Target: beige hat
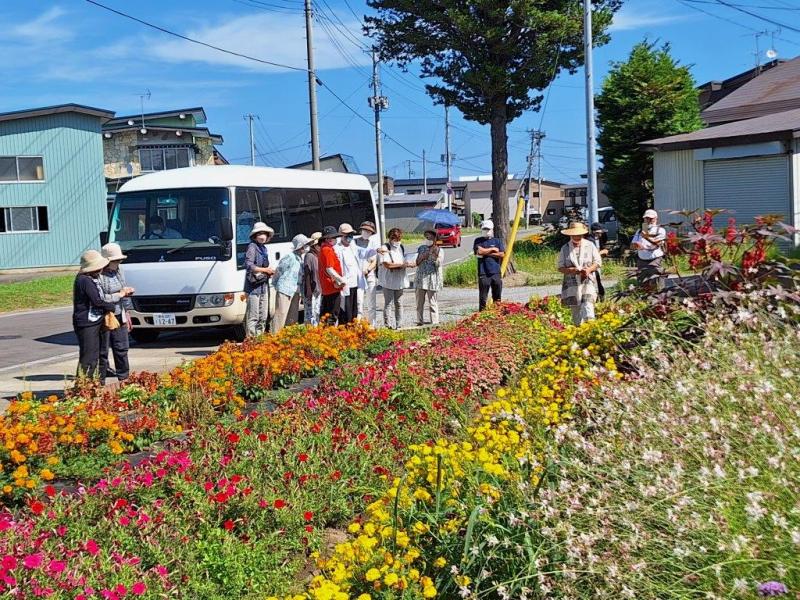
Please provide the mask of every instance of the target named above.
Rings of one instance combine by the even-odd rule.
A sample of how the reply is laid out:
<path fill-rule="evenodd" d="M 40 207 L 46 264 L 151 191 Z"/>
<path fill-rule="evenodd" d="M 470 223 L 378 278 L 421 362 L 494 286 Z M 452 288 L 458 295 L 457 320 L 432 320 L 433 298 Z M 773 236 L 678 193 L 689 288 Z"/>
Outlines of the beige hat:
<path fill-rule="evenodd" d="M 342 223 L 339 227 L 337 232 L 341 235 L 347 235 L 353 233 L 355 233 L 355 231 L 350 224 L 346 223 Z"/>
<path fill-rule="evenodd" d="M 310 235 L 308 246 L 309 244 L 310 248 L 312 246 L 317 245 L 322 236 L 322 232 L 315 232 Z"/>
<path fill-rule="evenodd" d="M 270 235 L 274 235 L 274 229 L 262 222 L 256 222 L 253 227 L 249 235 L 250 238 L 259 233 L 266 233 Z"/>
<path fill-rule="evenodd" d="M 658 219 L 658 214 L 655 210 L 651 209 L 647 209 L 649 210 L 646 210 L 643 216 L 643 218 L 647 218 Z"/>
<path fill-rule="evenodd" d="M 115 243 L 108 243 L 101 248 L 101 255 L 109 261 L 118 261 L 123 260 L 128 257 L 122 253 L 120 245 Z"/>
<path fill-rule="evenodd" d="M 589 233 L 589 229 L 583 222 L 574 221 L 570 222 L 568 228 L 562 230 L 561 233 L 568 236 L 575 236 L 584 235 Z"/>
<path fill-rule="evenodd" d="M 109 262 L 108 258 L 103 257 L 99 251 L 91 249 L 93 250 L 87 250 L 83 252 L 80 258 L 80 266 L 79 273 L 84 274 L 102 270 Z"/>

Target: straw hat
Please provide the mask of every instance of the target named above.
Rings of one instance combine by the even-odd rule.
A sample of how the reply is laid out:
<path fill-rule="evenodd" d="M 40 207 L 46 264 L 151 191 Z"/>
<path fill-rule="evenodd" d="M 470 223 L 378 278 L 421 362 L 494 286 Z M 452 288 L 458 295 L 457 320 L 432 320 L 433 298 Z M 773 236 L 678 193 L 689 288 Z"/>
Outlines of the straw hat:
<path fill-rule="evenodd" d="M 574 222 L 570 222 L 568 228 L 562 230 L 561 233 L 568 236 L 581 236 L 589 233 L 589 230 L 585 224 L 577 221 L 572 221 Z"/>
<path fill-rule="evenodd" d="M 103 257 L 99 251 L 91 249 L 93 250 L 88 250 L 83 253 L 80 258 L 80 266 L 79 273 L 84 274 L 102 270 L 109 262 L 108 258 Z"/>
<path fill-rule="evenodd" d="M 341 235 L 347 235 L 355 233 L 355 231 L 350 224 L 346 223 L 342 223 L 339 227 L 338 232 Z"/>
<path fill-rule="evenodd" d="M 119 261 L 123 260 L 128 257 L 122 253 L 120 245 L 115 243 L 108 243 L 101 248 L 101 255 L 109 261 Z"/>
<path fill-rule="evenodd" d="M 249 237 L 251 238 L 259 233 L 266 233 L 269 235 L 274 235 L 274 229 L 262 222 L 256 222 L 253 227 L 250 233 Z"/>
<path fill-rule="evenodd" d="M 363 221 L 360 226 L 360 230 L 366 230 L 373 234 L 377 233 L 376 232 L 376 227 L 374 223 L 370 221 Z"/>
<path fill-rule="evenodd" d="M 310 248 L 312 246 L 317 245 L 322 236 L 322 232 L 315 232 L 310 235 L 308 246 L 309 244 Z"/>
<path fill-rule="evenodd" d="M 292 239 L 293 249 L 295 252 L 299 250 L 305 246 L 311 241 L 308 237 L 303 234 L 298 234 Z"/>

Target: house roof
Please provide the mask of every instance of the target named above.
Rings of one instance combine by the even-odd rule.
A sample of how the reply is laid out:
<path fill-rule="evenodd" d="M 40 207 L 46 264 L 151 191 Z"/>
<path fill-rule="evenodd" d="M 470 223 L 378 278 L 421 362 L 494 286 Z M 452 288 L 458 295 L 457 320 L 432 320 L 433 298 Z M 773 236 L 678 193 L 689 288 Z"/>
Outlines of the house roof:
<path fill-rule="evenodd" d="M 0 113 L 0 122 L 66 113 L 79 113 L 98 117 L 103 120 L 111 119 L 115 113 L 111 111 L 74 103 L 67 103 L 58 105 Z"/>
<path fill-rule="evenodd" d="M 385 204 L 400 205 L 398 204 L 422 205 L 437 204 L 443 197 L 443 193 L 436 193 L 434 194 L 394 194 L 386 196 L 384 200 Z"/>
<path fill-rule="evenodd" d="M 759 66 L 755 67 L 723 80 L 712 80 L 698 86 L 700 107 L 702 111 L 720 100 L 763 73 L 787 61 L 784 59 L 774 59 Z"/>
<path fill-rule="evenodd" d="M 755 118 L 732 122 L 688 133 L 650 140 L 640 143 L 645 149 L 656 150 L 670 150 L 687 149 L 781 140 L 789 140 L 800 137 L 800 108 Z"/>
<path fill-rule="evenodd" d="M 349 174 L 350 173 L 360 173 L 353 157 L 346 154 L 338 153 L 336 154 L 328 155 L 320 157 L 320 162 L 338 159 Z M 289 169 L 307 169 L 311 167 L 313 161 L 306 161 L 285 167 Z"/>
<path fill-rule="evenodd" d="M 180 114 L 190 114 L 194 116 L 195 124 L 201 124 L 206 122 L 206 113 L 202 107 L 190 108 L 141 114 L 130 115 L 115 117 L 108 122 L 108 125 L 115 125 L 125 123 L 129 120 L 132 120 L 141 122 L 142 117 L 149 119 L 155 119 L 175 117 L 180 118 Z"/>
<path fill-rule="evenodd" d="M 223 137 L 219 134 L 214 134 L 210 132 L 208 128 L 200 127 L 181 127 L 179 128 L 160 125 L 155 126 L 147 124 L 146 129 L 149 131 L 162 131 L 173 132 L 179 130 L 183 132 L 202 135 L 211 138 L 212 142 L 216 144 L 221 144 L 224 142 Z M 126 124 L 112 126 L 103 128 L 103 133 L 112 133 L 121 131 L 138 130 L 141 126 L 141 124 L 131 126 Z"/>
<path fill-rule="evenodd" d="M 710 125 L 758 117 L 773 113 L 786 111 L 800 107 L 800 56 L 778 65 L 767 71 L 762 73 L 709 107 L 701 113 L 702 118 Z"/>

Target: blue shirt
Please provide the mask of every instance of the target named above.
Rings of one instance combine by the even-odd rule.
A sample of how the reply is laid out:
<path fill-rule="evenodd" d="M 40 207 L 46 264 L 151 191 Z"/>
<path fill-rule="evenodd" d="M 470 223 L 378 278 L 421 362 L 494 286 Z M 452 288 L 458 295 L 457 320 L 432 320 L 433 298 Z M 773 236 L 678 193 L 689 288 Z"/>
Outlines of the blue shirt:
<path fill-rule="evenodd" d="M 273 285 L 278 292 L 290 297 L 299 292 L 299 284 L 302 265 L 302 258 L 295 252 L 292 252 L 282 257 L 278 263 L 273 279 Z"/>
<path fill-rule="evenodd" d="M 479 277 L 489 277 L 500 274 L 501 258 L 494 256 L 478 256 L 478 273 Z M 501 239 L 494 237 L 493 238 L 479 237 L 474 242 L 473 251 L 477 256 L 477 251 L 479 247 L 484 248 L 489 248 L 493 247 L 498 248 L 501 252 L 505 252 L 505 247 L 504 243 Z"/>

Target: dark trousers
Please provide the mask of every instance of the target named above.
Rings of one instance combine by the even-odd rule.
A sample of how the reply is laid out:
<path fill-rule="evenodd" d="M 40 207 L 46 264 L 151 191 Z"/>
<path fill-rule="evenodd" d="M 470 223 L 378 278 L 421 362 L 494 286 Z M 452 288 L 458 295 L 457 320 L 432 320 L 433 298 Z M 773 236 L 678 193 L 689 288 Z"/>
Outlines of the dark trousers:
<path fill-rule="evenodd" d="M 108 349 L 110 348 L 113 356 L 116 378 L 120 381 L 127 379 L 129 375 L 129 363 L 128 358 L 129 342 L 128 329 L 124 324 L 112 331 L 107 330 L 103 332 L 104 343 L 101 349 L 99 364 L 99 371 L 101 376 L 101 380 L 110 375 L 109 370 Z"/>
<path fill-rule="evenodd" d="M 598 300 L 603 301 L 605 297 L 605 289 L 601 279 L 601 274 L 600 270 L 595 271 L 596 282 L 598 290 Z"/>
<path fill-rule="evenodd" d="M 101 354 L 107 354 L 107 346 L 104 345 L 104 333 L 102 329 L 102 319 L 97 324 L 83 327 L 76 327 L 74 329 L 78 339 L 79 349 L 79 360 L 77 376 L 91 378 L 98 376 L 102 383 L 105 379 L 104 373 L 99 372 L 99 365 Z"/>
<path fill-rule="evenodd" d="M 503 285 L 501 275 L 499 274 L 489 276 L 481 275 L 479 277 L 479 310 L 481 311 L 485 309 L 487 303 L 488 293 L 491 288 L 492 299 L 495 303 L 501 300 L 502 290 Z"/>
<path fill-rule="evenodd" d="M 331 325 L 335 324 L 340 312 L 341 300 L 341 296 L 339 292 L 333 293 L 335 294 L 322 295 L 320 314 L 320 321 L 327 324 Z"/>
<path fill-rule="evenodd" d="M 352 322 L 356 317 L 358 313 L 357 310 L 358 288 L 349 288 L 349 295 L 341 298 L 341 305 L 339 315 L 339 324 L 342 325 Z"/>

